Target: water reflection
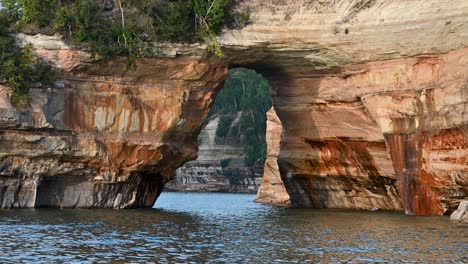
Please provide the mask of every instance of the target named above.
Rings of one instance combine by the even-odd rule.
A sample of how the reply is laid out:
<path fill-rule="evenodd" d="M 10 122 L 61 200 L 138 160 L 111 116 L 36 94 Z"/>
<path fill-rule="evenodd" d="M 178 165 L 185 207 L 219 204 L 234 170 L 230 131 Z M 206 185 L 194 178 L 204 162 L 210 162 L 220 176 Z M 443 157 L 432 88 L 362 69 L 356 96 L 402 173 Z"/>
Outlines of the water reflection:
<path fill-rule="evenodd" d="M 227 262 L 252 263 L 265 262 L 355 263 L 390 262 L 437 263 L 464 263 L 468 260 L 465 256 L 468 245 L 467 225 L 451 225 L 447 217 L 417 217 L 385 212 L 364 212 L 296 209 L 271 207 L 252 203 L 253 195 L 225 194 L 198 194 L 164 193 L 153 210 L 22 210 L 0 211 L 0 262 L 82 262 L 87 263 L 106 262 L 209 262 L 214 263 Z"/>

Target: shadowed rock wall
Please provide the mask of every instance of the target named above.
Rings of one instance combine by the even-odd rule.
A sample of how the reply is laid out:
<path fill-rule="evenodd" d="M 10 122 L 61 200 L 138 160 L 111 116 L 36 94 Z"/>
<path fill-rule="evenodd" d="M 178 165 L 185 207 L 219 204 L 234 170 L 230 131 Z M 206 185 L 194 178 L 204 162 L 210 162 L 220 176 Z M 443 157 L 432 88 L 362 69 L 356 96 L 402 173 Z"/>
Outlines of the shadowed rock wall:
<path fill-rule="evenodd" d="M 375 0 L 363 1 L 252 1 L 243 3 L 253 11 L 252 24 L 241 30 L 227 32 L 222 41 L 227 49 L 237 53 L 231 57 L 231 63 L 249 66 L 264 74 L 270 81 L 275 109 L 283 125 L 283 132 L 278 162 L 280 173 L 293 205 L 320 208 L 347 208 L 403 210 L 409 214 L 441 214 L 456 208 L 457 204 L 468 195 L 467 127 L 468 79 L 466 68 L 468 59 L 468 3 L 464 1 L 420 1 L 416 0 L 398 1 Z"/>
<path fill-rule="evenodd" d="M 208 120 L 199 137 L 199 147 L 198 156 L 196 160 L 188 162 L 178 169 L 173 180 L 166 184 L 166 190 L 171 191 L 195 191 L 218 192 L 256 193 L 262 177 L 261 168 L 250 167 L 245 164 L 244 159 L 246 154 L 242 145 L 233 137 L 216 141 L 216 132 L 221 118 L 217 115 Z M 222 161 L 228 163 L 223 166 Z"/>
<path fill-rule="evenodd" d="M 39 55 L 54 62 L 66 72 L 64 80 L 52 89 L 32 89 L 33 100 L 29 109 L 16 109 L 9 104 L 8 88 L 2 88 L 1 98 L 0 195 L 1 207 L 63 206 L 68 207 L 115 207 L 150 206 L 177 167 L 196 156 L 196 138 L 214 95 L 226 74 L 226 65 L 241 66 L 257 70 L 271 81 L 274 106 L 284 128 L 277 163 L 292 205 L 320 208 L 344 208 L 404 210 L 407 214 L 440 214 L 455 209 L 460 200 L 466 199 L 468 191 L 467 130 L 468 114 L 468 2 L 463 0 L 431 0 L 279 1 L 247 0 L 238 7 L 251 9 L 251 23 L 242 29 L 226 30 L 219 39 L 225 55 L 221 62 L 208 58 L 198 45 L 161 45 L 155 58 L 144 59 L 135 74 L 123 73 L 121 63 L 88 63 L 86 52 L 67 47 L 53 38 L 27 37 Z"/>
<path fill-rule="evenodd" d="M 457 205 L 467 195 L 467 114 L 466 110 L 468 89 L 466 68 L 468 49 L 459 49 L 446 54 L 382 61 L 342 67 L 333 71 L 312 71 L 297 78 L 292 74 L 283 79 L 273 79 L 275 106 L 284 128 L 281 151 L 279 157 L 279 167 L 293 203 L 312 207 L 401 209 L 400 198 L 406 212 L 412 214 L 441 214 Z"/>
<path fill-rule="evenodd" d="M 216 90 L 220 88 L 228 70 L 224 65 L 200 60 L 152 58 L 146 58 L 137 63 L 137 71 L 124 71 L 125 61 L 87 63 L 87 54 L 81 51 L 52 44 L 61 42 L 48 41 L 33 41 L 37 53 L 52 62 L 63 71 L 63 78 L 54 86 L 31 89 L 32 101 L 29 109 L 17 109 L 9 103 L 9 89 L 1 86 L 0 95 L 0 181 L 0 208 L 23 207 L 98 207 L 114 208 L 151 207 L 162 190 L 163 186 L 173 175 L 175 170 L 187 160 L 196 158 L 197 149 L 197 135 L 213 101 Z"/>

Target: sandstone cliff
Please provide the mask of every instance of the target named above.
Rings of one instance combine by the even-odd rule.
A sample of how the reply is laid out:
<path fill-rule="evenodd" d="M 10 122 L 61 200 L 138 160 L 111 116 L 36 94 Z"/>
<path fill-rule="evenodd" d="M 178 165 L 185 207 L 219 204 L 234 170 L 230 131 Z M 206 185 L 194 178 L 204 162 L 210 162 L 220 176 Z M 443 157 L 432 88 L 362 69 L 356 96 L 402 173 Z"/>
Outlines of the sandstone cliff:
<path fill-rule="evenodd" d="M 173 180 L 166 184 L 166 189 L 170 191 L 198 191 L 255 193 L 258 189 L 262 175 L 261 168 L 249 167 L 244 163 L 245 153 L 243 146 L 234 140 L 229 139 L 216 142 L 216 132 L 220 120 L 220 116 L 213 116 L 206 124 L 199 136 L 199 145 L 198 158 L 194 161 L 188 162 L 178 169 Z"/>
<path fill-rule="evenodd" d="M 166 190 L 191 191 L 214 191 L 256 193 L 261 180 L 266 154 L 266 142 L 265 138 L 266 124 L 266 113 L 271 106 L 271 99 L 268 82 L 254 71 L 243 68 L 231 69 L 225 81 L 223 89 L 219 92 L 209 114 L 209 118 L 199 137 L 199 151 L 197 160 L 189 162 L 177 170 L 176 177 L 166 185 Z"/>
<path fill-rule="evenodd" d="M 264 172 L 261 185 L 257 193 L 255 200 L 256 202 L 280 205 L 290 205 L 290 198 L 284 186 L 280 173 L 277 161 L 280 149 L 281 136 L 282 132 L 282 125 L 273 107 L 267 112 L 267 124 L 266 139 L 268 147 L 267 150 L 267 157 L 264 168 Z"/>
<path fill-rule="evenodd" d="M 452 213 L 450 217 L 451 221 L 461 223 L 468 223 L 468 201 L 462 201 L 459 205 L 458 209 Z"/>
<path fill-rule="evenodd" d="M 175 169 L 183 164 L 186 160 L 195 158 L 197 151 L 197 135 L 213 101 L 216 90 L 220 88 L 228 69 L 223 65 L 200 60 L 149 58 L 138 61 L 137 70 L 133 72 L 124 71 L 125 61 L 105 61 L 89 63 L 89 54 L 69 47 L 54 37 L 37 37 L 27 39 L 33 43 L 37 54 L 51 62 L 63 72 L 63 79 L 57 82 L 55 87 L 43 87 L 31 89 L 32 101 L 29 109 L 17 109 L 9 103 L 8 87 L 0 87 L 0 138 L 0 208 L 23 207 L 107 207 L 116 208 L 139 207 L 151 207 L 160 193 L 165 183 L 173 176 Z"/>
<path fill-rule="evenodd" d="M 149 206 L 178 166 L 196 155 L 196 138 L 214 95 L 226 74 L 226 65 L 247 67 L 263 73 L 270 81 L 274 105 L 283 127 L 278 163 L 279 170 L 292 204 L 322 208 L 346 208 L 403 210 L 409 214 L 442 214 L 455 208 L 468 192 L 468 71 L 468 2 L 463 0 L 393 0 L 315 1 L 301 0 L 283 1 L 245 0 L 240 8 L 249 8 L 252 14 L 251 23 L 243 29 L 227 30 L 219 40 L 226 55 L 221 63 L 204 59 L 205 55 L 197 46 L 168 46 L 170 58 L 147 58 L 142 61 L 136 75 L 120 73 L 118 64 L 102 63 L 88 64 L 82 61 L 83 52 L 57 45 L 53 48 L 34 45 L 38 54 L 53 61 L 66 72 L 65 80 L 53 89 L 33 89 L 34 99 L 30 108 L 24 111 L 12 107 L 8 102 L 7 89 L 2 89 L 0 196 L 2 207 L 63 206 L 88 206 L 113 207 Z"/>
<path fill-rule="evenodd" d="M 468 167 L 467 154 L 467 107 L 468 77 L 466 69 L 468 60 L 468 25 L 467 21 L 468 3 L 464 1 L 447 1 L 442 4 L 438 1 L 290 1 L 272 4 L 268 1 L 247 1 L 255 13 L 253 23 L 242 30 L 229 32 L 222 38 L 226 47 L 236 51 L 238 56 L 233 57 L 232 63 L 250 65 L 263 73 L 272 82 L 274 106 L 284 127 L 278 162 L 281 175 L 293 205 L 333 208 L 349 208 L 405 210 L 408 214 L 442 214 L 447 210 L 453 210 L 461 199 L 467 196 Z"/>

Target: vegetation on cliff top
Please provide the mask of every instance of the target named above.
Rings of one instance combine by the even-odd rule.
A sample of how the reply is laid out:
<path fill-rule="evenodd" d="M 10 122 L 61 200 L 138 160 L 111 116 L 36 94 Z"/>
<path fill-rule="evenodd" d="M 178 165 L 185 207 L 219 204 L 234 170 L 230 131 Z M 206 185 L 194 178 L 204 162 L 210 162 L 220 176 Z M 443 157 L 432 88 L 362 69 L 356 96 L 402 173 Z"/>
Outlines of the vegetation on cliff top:
<path fill-rule="evenodd" d="M 49 84 L 55 79 L 55 73 L 50 65 L 37 59 L 32 53 L 32 49 L 31 46 L 22 47 L 18 46 L 14 38 L 9 33 L 9 23 L 8 18 L 4 14 L 0 13 L 0 82 L 5 82 L 11 89 L 11 99 L 12 103 L 18 106 L 22 106 L 27 103 L 30 99 L 29 91 L 31 86 L 37 86 L 40 84 Z"/>
<path fill-rule="evenodd" d="M 51 70 L 45 63 L 36 60 L 32 54 L 29 46 L 22 49 L 16 45 L 13 37 L 9 36 L 10 30 L 36 32 L 59 32 L 73 43 L 87 45 L 93 54 L 106 58 L 116 56 L 123 56 L 127 58 L 129 68 L 135 66 L 135 61 L 149 53 L 151 48 L 149 42 L 192 42 L 207 41 L 209 50 L 218 57 L 222 57 L 222 52 L 216 40 L 216 36 L 227 23 L 234 24 L 248 23 L 248 12 L 238 13 L 232 12 L 236 0 L 53 0 L 1 0 L 1 20 L 0 38 L 2 51 L 0 59 L 0 75 L 13 89 L 12 100 L 16 102 L 27 102 L 29 97 L 29 87 L 36 82 L 47 82 L 54 77 Z"/>
<path fill-rule="evenodd" d="M 69 39 L 77 43 L 85 43 L 89 45 L 91 51 L 103 57 L 116 56 L 126 56 L 132 60 L 146 55 L 149 50 L 148 43 L 152 41 L 186 42 L 207 41 L 209 50 L 218 56 L 222 56 L 221 50 L 216 40 L 217 35 L 228 21 L 240 21 L 245 24 L 247 12 L 239 13 L 231 12 L 236 1 L 230 0 L 94 0 L 3 0 L 2 4 L 11 21 L 15 22 L 18 29 L 24 27 L 53 30 L 61 33 Z M 238 19 L 232 19 L 233 15 L 241 17 Z"/>
<path fill-rule="evenodd" d="M 219 92 L 209 116 L 220 115 L 220 121 L 216 133 L 217 140 L 222 140 L 228 138 L 235 138 L 239 144 L 242 144 L 246 153 L 245 162 L 247 166 L 263 165 L 266 157 L 266 142 L 265 138 L 266 128 L 266 113 L 272 106 L 268 82 L 254 71 L 245 69 L 233 69 L 229 73 L 223 89 Z"/>

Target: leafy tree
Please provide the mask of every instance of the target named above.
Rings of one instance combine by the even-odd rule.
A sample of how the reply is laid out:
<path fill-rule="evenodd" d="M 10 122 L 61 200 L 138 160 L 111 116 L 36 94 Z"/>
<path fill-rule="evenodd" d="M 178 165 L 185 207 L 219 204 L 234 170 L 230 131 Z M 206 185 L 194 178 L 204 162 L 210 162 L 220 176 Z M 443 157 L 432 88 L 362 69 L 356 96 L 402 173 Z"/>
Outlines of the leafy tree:
<path fill-rule="evenodd" d="M 110 8 L 105 5 L 107 1 L 89 0 L 3 0 L 2 5 L 12 21 L 16 21 L 19 27 L 28 24 L 39 28 L 52 27 L 64 34 L 70 36 L 72 40 L 78 43 L 88 43 L 93 52 L 103 57 L 116 56 L 126 56 L 130 58 L 130 62 L 145 55 L 148 51 L 147 42 L 152 41 L 190 42 L 199 41 L 208 41 L 209 50 L 218 56 L 222 56 L 222 51 L 216 40 L 216 36 L 221 30 L 225 23 L 226 14 L 229 10 L 228 0 L 115 0 Z"/>
<path fill-rule="evenodd" d="M 214 0 L 210 1 L 204 0 L 191 0 L 195 16 L 195 20 L 197 21 L 196 27 L 196 31 L 199 38 L 203 40 L 208 40 L 208 47 L 209 51 L 213 52 L 216 56 L 221 57 L 223 56 L 220 45 L 217 41 L 216 36 L 224 25 L 225 17 L 225 12 L 227 5 L 227 0 Z"/>
<path fill-rule="evenodd" d="M 222 168 L 226 168 L 229 164 L 231 161 L 231 159 L 224 159 L 220 161 L 220 164 Z"/>
<path fill-rule="evenodd" d="M 80 44 L 88 45 L 93 54 L 103 57 L 123 56 L 128 58 L 128 66 L 133 67 L 136 60 L 148 54 L 150 48 L 148 44 L 151 41 L 172 41 L 181 42 L 208 41 L 209 50 L 219 57 L 223 55 L 216 37 L 225 25 L 227 15 L 233 8 L 233 1 L 227 0 L 124 0 L 107 1 L 101 0 L 2 0 L 1 4 L 3 8 L 1 11 L 4 22 L 0 26 L 3 27 L 2 44 L 3 53 L 1 58 L 3 78 L 13 87 L 16 100 L 28 98 L 29 85 L 35 80 L 47 78 L 39 75 L 43 72 L 47 72 L 48 66 L 39 61 L 35 61 L 29 48 L 22 50 L 15 46 L 6 32 L 11 28 L 9 23 L 14 23 L 16 31 L 27 25 L 29 29 L 39 30 L 43 28 L 53 29 L 63 34 L 70 41 Z"/>
<path fill-rule="evenodd" d="M 12 89 L 11 99 L 13 103 L 18 105 L 27 103 L 30 98 L 29 91 L 30 87 L 38 85 L 38 83 L 49 84 L 53 81 L 56 75 L 51 66 L 37 59 L 32 53 L 32 46 L 27 46 L 24 48 L 19 47 L 14 39 L 9 33 L 9 17 L 0 11 L 0 79 L 3 79 Z"/>
<path fill-rule="evenodd" d="M 60 6 L 55 13 L 54 27 L 72 38 L 75 42 L 82 43 L 88 43 L 92 52 L 105 58 L 115 56 L 127 56 L 128 60 L 129 66 L 133 66 L 135 60 L 142 57 L 146 54 L 148 49 L 140 33 L 133 24 L 125 21 L 124 6 L 121 5 L 122 18 L 121 23 L 115 22 L 107 16 L 105 9 L 102 5 L 97 4 L 95 0 L 77 0 Z"/>
<path fill-rule="evenodd" d="M 3 0 L 2 5 L 10 16 L 24 23 L 31 23 L 35 24 L 40 27 L 48 26 L 52 20 L 54 16 L 55 5 L 57 4 L 57 0 Z"/>
<path fill-rule="evenodd" d="M 222 138 L 227 137 L 231 126 L 232 120 L 233 122 L 234 116 L 231 113 L 227 114 L 221 115 L 220 120 L 216 131 L 216 135 L 218 138 Z"/>
<path fill-rule="evenodd" d="M 224 88 L 220 91 L 210 112 L 210 116 L 217 115 L 221 115 L 216 134 L 219 141 L 229 136 L 237 137 L 238 141 L 243 144 L 246 155 L 245 161 L 248 166 L 252 166 L 256 164 L 262 164 L 266 157 L 266 143 L 265 139 L 266 127 L 266 113 L 271 106 L 271 100 L 269 92 L 269 86 L 266 80 L 262 76 L 255 73 L 255 71 L 244 69 L 235 69 L 230 71 L 228 77 L 225 82 Z M 240 121 L 233 125 L 234 117 L 241 112 Z"/>

